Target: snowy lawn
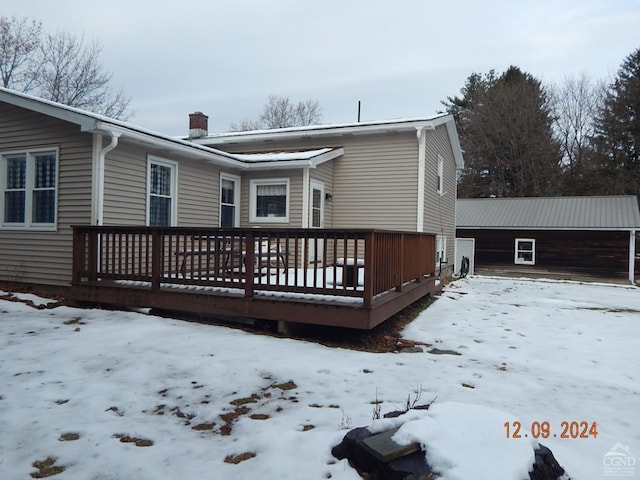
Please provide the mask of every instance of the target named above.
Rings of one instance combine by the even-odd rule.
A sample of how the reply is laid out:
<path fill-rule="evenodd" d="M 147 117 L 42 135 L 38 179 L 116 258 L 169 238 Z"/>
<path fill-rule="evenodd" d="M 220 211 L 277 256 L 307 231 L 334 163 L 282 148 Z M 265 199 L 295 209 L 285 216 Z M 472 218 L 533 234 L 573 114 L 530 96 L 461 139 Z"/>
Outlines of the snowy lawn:
<path fill-rule="evenodd" d="M 78 479 L 356 479 L 360 478 L 345 461 L 333 460 L 330 451 L 351 427 L 371 426 L 378 431 L 403 422 L 396 441 L 426 443 L 429 459 L 450 479 L 525 479 L 532 444 L 531 425 L 549 421 L 549 438 L 543 440 L 574 480 L 604 478 L 603 456 L 619 443 L 640 459 L 640 289 L 630 287 L 474 277 L 447 286 L 444 295 L 407 327 L 403 335 L 461 355 L 419 353 L 377 354 L 330 348 L 307 342 L 263 336 L 229 328 L 203 325 L 127 312 L 73 309 L 65 306 L 42 311 L 21 303 L 0 300 L 0 479 L 23 479 L 38 471 L 32 464 L 48 459 L 66 470 L 53 478 Z M 413 411 L 397 420 L 372 420 L 376 398 L 382 402 L 382 413 L 402 408 L 421 389 L 419 404 L 438 398 L 429 411 Z M 563 422 L 597 422 L 597 438 L 561 438 Z M 520 422 L 522 439 L 506 438 L 506 421 L 512 434 L 515 422 Z"/>

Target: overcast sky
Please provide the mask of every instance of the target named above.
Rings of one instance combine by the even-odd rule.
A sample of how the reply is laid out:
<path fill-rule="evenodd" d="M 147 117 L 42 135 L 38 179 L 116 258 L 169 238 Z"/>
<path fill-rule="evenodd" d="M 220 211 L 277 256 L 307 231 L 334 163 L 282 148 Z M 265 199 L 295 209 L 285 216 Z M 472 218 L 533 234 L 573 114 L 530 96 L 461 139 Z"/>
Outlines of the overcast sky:
<path fill-rule="evenodd" d="M 316 98 L 321 105 L 324 123 L 354 122 L 357 118 L 357 101 L 362 101 L 362 121 L 431 116 L 443 108 L 440 101 L 457 94 L 471 72 L 486 73 L 493 67 L 500 73 L 513 64 L 546 82 L 560 82 L 567 76 L 585 74 L 594 79 L 612 79 L 625 57 L 640 46 L 640 0 L 439 0 L 209 0 L 114 0 L 99 2 L 81 0 L 0 0 L 0 15 L 38 18 L 47 32 L 63 30 L 101 42 L 103 66 L 114 74 L 114 86 L 123 88 L 135 112 L 129 122 L 170 135 L 187 134 L 189 113 L 199 110 L 210 116 L 209 132 L 227 131 L 230 123 L 256 117 L 270 94 L 289 96 L 294 101 Z"/>

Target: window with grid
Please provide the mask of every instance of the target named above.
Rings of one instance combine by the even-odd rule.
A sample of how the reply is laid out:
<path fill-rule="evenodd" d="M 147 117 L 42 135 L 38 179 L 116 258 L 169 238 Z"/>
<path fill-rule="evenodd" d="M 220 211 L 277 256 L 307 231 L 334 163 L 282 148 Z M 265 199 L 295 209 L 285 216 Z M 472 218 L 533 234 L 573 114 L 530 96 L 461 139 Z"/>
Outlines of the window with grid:
<path fill-rule="evenodd" d="M 175 202 L 176 180 L 176 163 L 165 161 L 152 160 L 149 161 L 148 198 L 148 226 L 175 226 Z"/>
<path fill-rule="evenodd" d="M 220 226 L 223 228 L 231 228 L 239 226 L 239 212 L 238 208 L 239 200 L 239 193 L 240 177 L 235 176 L 223 173 L 221 174 L 220 211 Z"/>
<path fill-rule="evenodd" d="M 57 199 L 57 152 L 49 150 L 35 150 L 23 152 L 0 155 L 0 186 L 2 193 L 0 197 L 2 218 L 1 226 L 13 228 L 48 228 L 55 227 L 56 221 Z"/>

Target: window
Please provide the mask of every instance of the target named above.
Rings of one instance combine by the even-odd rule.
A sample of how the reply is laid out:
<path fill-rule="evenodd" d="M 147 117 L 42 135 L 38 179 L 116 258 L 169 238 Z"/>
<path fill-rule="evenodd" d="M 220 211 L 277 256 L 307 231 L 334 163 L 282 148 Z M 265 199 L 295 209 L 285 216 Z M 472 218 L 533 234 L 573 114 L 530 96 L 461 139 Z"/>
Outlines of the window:
<path fill-rule="evenodd" d="M 147 224 L 150 226 L 174 226 L 176 223 L 176 216 L 177 164 L 172 161 L 149 158 L 148 165 L 148 217 Z"/>
<path fill-rule="evenodd" d="M 267 180 L 251 180 L 250 215 L 250 222 L 288 223 L 289 219 L 289 179 L 269 179 Z"/>
<path fill-rule="evenodd" d="M 55 228 L 57 205 L 57 151 L 49 149 L 6 153 L 0 156 L 0 210 L 2 217 L 2 226 L 13 228 Z"/>
<path fill-rule="evenodd" d="M 240 177 L 223 173 L 221 174 L 220 191 L 220 227 L 225 228 L 233 228 L 239 226 L 239 208 L 240 182 Z"/>
<path fill-rule="evenodd" d="M 535 265 L 535 239 L 515 239 L 515 264 Z"/>
<path fill-rule="evenodd" d="M 311 187 L 311 195 L 310 208 L 311 206 L 310 225 L 311 228 L 322 228 L 324 221 L 324 185 L 320 182 L 312 180 L 310 183 Z"/>
<path fill-rule="evenodd" d="M 443 193 L 443 179 L 444 161 L 443 157 L 439 154 L 438 155 L 437 173 L 436 182 L 436 187 L 437 193 L 438 193 L 442 195 Z"/>

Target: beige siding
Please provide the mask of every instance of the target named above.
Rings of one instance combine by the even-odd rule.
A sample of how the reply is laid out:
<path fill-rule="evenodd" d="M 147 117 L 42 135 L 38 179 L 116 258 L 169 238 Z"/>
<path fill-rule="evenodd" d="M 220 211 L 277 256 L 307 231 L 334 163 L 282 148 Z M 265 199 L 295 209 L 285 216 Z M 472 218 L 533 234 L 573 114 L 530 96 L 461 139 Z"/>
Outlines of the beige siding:
<path fill-rule="evenodd" d="M 220 168 L 190 160 L 180 162 L 179 168 L 178 203 L 178 226 L 184 226 L 219 227 L 220 189 Z M 234 172 L 224 170 L 227 173 L 238 174 Z"/>
<path fill-rule="evenodd" d="M 254 226 L 271 227 L 275 228 L 282 227 L 287 227 L 298 228 L 302 226 L 302 209 L 303 187 L 303 174 L 302 170 L 271 170 L 262 172 L 244 172 L 242 176 L 241 207 L 241 212 L 240 223 L 241 227 Z M 250 206 L 250 182 L 254 179 L 274 179 L 277 178 L 289 178 L 289 184 L 290 193 L 289 204 L 289 223 L 270 223 L 250 222 L 249 210 Z"/>
<path fill-rule="evenodd" d="M 335 160 L 334 168 L 335 182 L 333 196 L 334 226 L 340 228 L 364 228 L 368 227 L 397 230 L 415 230 L 417 214 L 417 176 L 418 146 L 416 133 L 372 135 L 351 138 L 345 148 L 344 156 Z"/>
<path fill-rule="evenodd" d="M 91 211 L 92 134 L 80 133 L 79 127 L 16 107 L 0 103 L 0 151 L 28 149 L 38 147 L 58 147 L 58 181 L 57 230 L 53 232 L 40 232 L 32 230 L 9 230 L 0 227 L 0 280 L 43 284 L 66 285 L 70 282 L 71 274 L 72 242 L 71 225 L 91 223 Z"/>
<path fill-rule="evenodd" d="M 104 225 L 146 225 L 146 199 L 147 157 L 145 151 L 121 141 L 116 149 L 107 154 L 105 162 L 104 211 Z"/>
<path fill-rule="evenodd" d="M 443 234 L 447 237 L 446 244 L 447 249 L 446 256 L 450 266 L 454 258 L 455 236 L 455 202 L 457 193 L 456 172 L 456 165 L 446 127 L 443 125 L 438 127 L 433 131 L 428 131 L 426 139 L 425 205 L 424 222 L 424 231 L 429 233 Z M 436 183 L 438 159 L 438 154 L 444 158 L 443 185 L 443 195 L 438 194 L 436 190 Z"/>
<path fill-rule="evenodd" d="M 316 139 L 310 138 L 293 141 L 277 141 L 255 145 L 220 145 L 216 147 L 231 152 L 252 152 L 325 148 L 326 147 L 344 147 L 344 155 L 329 162 L 332 170 L 333 181 L 325 183 L 325 187 L 333 196 L 329 214 L 333 228 L 374 228 L 415 231 L 417 220 L 417 178 L 418 146 L 417 137 L 414 132 L 339 137 L 328 139 Z M 331 177 L 327 171 L 320 168 L 310 170 L 310 177 L 320 179 L 317 175 Z M 330 182 L 332 185 L 331 190 L 327 189 Z"/>
<path fill-rule="evenodd" d="M 177 211 L 177 226 L 193 226 L 218 227 L 220 169 L 208 163 L 162 154 L 157 154 L 126 143 L 121 143 L 116 150 L 108 154 L 105 169 L 105 225 L 146 225 L 147 191 L 147 173 L 148 157 L 172 161 L 177 163 L 178 186 Z M 238 173 L 229 171 L 227 173 Z"/>

